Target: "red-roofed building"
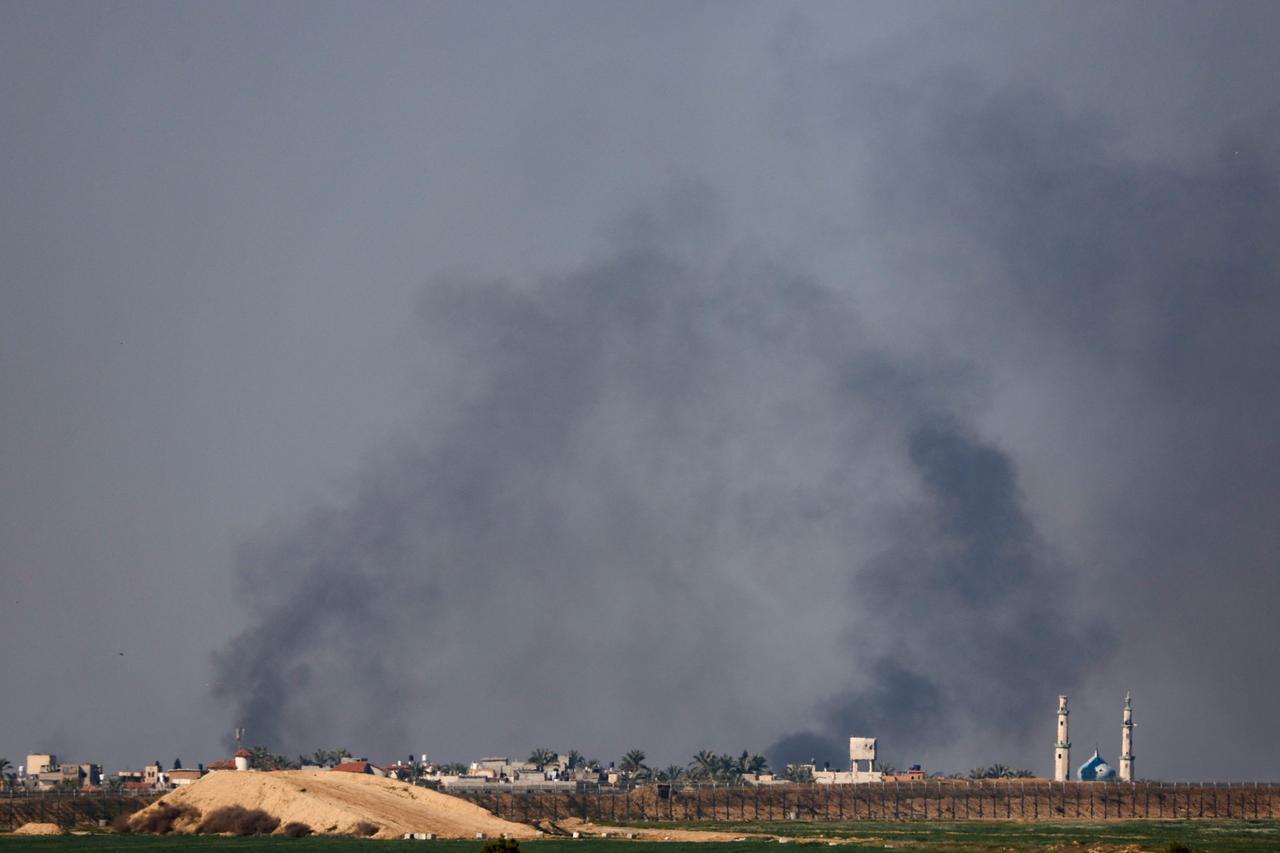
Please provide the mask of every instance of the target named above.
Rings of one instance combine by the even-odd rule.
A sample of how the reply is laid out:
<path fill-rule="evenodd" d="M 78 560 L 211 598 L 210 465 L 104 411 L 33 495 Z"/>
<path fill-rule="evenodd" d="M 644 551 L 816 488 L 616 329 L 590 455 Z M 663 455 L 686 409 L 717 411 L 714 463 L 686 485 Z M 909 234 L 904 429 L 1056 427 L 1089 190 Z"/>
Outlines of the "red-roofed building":
<path fill-rule="evenodd" d="M 413 778 L 414 770 L 413 766 L 402 762 L 398 762 L 394 764 L 381 769 L 387 777 L 403 781 L 409 781 Z"/>
<path fill-rule="evenodd" d="M 377 767 L 366 760 L 359 760 L 342 763 L 332 768 L 333 772 L 344 772 L 373 775 L 378 776 L 386 776 L 386 774 L 382 769 Z"/>

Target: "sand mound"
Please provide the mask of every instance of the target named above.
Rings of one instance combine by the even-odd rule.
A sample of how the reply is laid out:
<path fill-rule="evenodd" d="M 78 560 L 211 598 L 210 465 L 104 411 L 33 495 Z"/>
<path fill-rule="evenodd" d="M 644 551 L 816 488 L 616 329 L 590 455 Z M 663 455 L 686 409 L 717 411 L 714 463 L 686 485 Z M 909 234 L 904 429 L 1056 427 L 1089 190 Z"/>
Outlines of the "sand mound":
<path fill-rule="evenodd" d="M 206 814 L 221 807 L 238 805 L 248 809 L 261 809 L 279 819 L 281 827 L 292 822 L 306 823 L 316 833 L 355 834 L 357 823 L 366 822 L 379 826 L 376 838 L 397 838 L 408 832 L 432 832 L 443 838 L 474 838 L 478 832 L 493 838 L 503 834 L 520 839 L 536 838 L 537 831 L 529 826 L 503 820 L 470 802 L 431 790 L 376 776 L 330 771 L 284 771 L 271 773 L 218 771 L 174 791 L 134 816 L 131 822 L 136 826 L 148 813 L 166 806 L 191 806 Z"/>
<path fill-rule="evenodd" d="M 55 823 L 39 823 L 31 822 L 23 825 L 14 831 L 13 835 L 63 835 L 63 829 Z"/>

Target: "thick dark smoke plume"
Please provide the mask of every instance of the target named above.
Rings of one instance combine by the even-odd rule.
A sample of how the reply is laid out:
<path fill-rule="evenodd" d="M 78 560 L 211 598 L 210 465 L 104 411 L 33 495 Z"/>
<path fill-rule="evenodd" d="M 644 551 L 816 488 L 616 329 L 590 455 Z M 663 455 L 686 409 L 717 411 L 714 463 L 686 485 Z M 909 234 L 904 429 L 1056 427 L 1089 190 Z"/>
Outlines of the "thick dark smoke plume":
<path fill-rule="evenodd" d="M 1046 741 L 1054 695 L 1102 679 L 1113 694 L 1130 684 L 1153 705 L 1202 719 L 1219 706 L 1212 691 L 1179 691 L 1183 676 L 1241 695 L 1244 716 L 1272 704 L 1268 678 L 1241 680 L 1238 673 L 1275 671 L 1262 630 L 1276 597 L 1280 334 L 1280 211 L 1274 117 L 1227 129 L 1218 159 L 1174 167 L 1134 161 L 1113 151 L 1115 134 L 1099 116 L 1074 113 L 1038 92 L 994 92 L 968 82 L 869 83 L 854 72 L 794 69 L 804 96 L 788 113 L 816 139 L 845 139 L 868 166 L 828 229 L 790 240 L 813 251 L 812 271 L 743 246 L 709 190 L 693 187 L 629 219 L 615 244 L 577 272 L 534 282 L 440 282 L 429 288 L 421 318 L 428 356 L 421 430 L 374 460 L 345 501 L 265 532 L 244 550 L 241 568 L 254 625 L 220 656 L 218 690 L 257 739 L 291 750 L 354 739 L 396 755 L 410 743 L 460 756 L 548 743 L 611 755 L 635 746 L 676 761 L 698 748 L 771 747 L 771 760 L 842 760 L 848 734 L 879 735 L 893 758 L 1033 764 Z M 1240 666 L 1218 667 L 1202 632 L 1226 633 Z M 1143 730 L 1153 748 L 1172 749 L 1182 736 L 1171 719 Z M 844 262 L 869 280 L 835 277 Z"/>
<path fill-rule="evenodd" d="M 890 357 L 870 341 L 846 295 L 719 240 L 725 229 L 710 191 L 694 186 L 628 221 L 613 256 L 572 275 L 531 284 L 443 282 L 429 289 L 423 310 L 424 332 L 444 380 L 428 388 L 422 432 L 372 464 L 349 501 L 263 535 L 243 552 L 241 569 L 255 624 L 218 659 L 220 693 L 255 740 L 292 751 L 353 738 L 397 755 L 415 743 L 483 745 L 485 737 L 515 751 L 552 736 L 609 752 L 637 743 L 676 760 L 709 741 L 770 741 L 788 720 L 814 719 L 832 737 L 855 725 L 918 744 L 973 725 L 991 702 L 1001 703 L 1000 725 L 1021 726 L 1029 703 L 1054 689 L 1021 662 L 1035 648 L 1069 676 L 1083 664 L 1061 650 L 1090 649 L 1052 593 L 1051 559 L 1021 507 L 1011 461 L 965 423 L 972 403 L 966 370 L 951 361 Z"/>
<path fill-rule="evenodd" d="M 862 639 L 854 633 L 847 653 L 867 673 L 866 686 L 839 694 L 823 704 L 822 728 L 784 737 L 770 751 L 776 765 L 814 759 L 845 766 L 848 734 L 878 734 L 892 751 L 921 750 L 971 733 L 975 724 L 1000 733 L 1015 744 L 1038 720 L 1032 698 L 1051 696 L 1063 683 L 1076 683 L 1088 667 L 1106 659 L 1111 643 L 1104 627 L 1073 622 L 1064 581 L 1065 567 L 1055 564 L 1023 508 L 1009 457 L 969 435 L 958 425 L 945 419 L 917 425 L 907 436 L 907 455 L 926 490 L 926 498 L 902 512 L 892 525 L 898 539 L 856 576 L 851 587 L 873 612 L 872 625 L 893 639 L 886 652 L 871 660 L 858 655 Z"/>
<path fill-rule="evenodd" d="M 939 341 L 988 380 L 992 405 L 977 419 L 1017 463 L 1039 517 L 1052 520 L 1054 543 L 1073 569 L 1089 610 L 1118 633 L 1117 653 L 1108 667 L 1092 660 L 1087 667 L 1102 678 L 1106 728 L 1084 731 L 1113 755 L 1117 698 L 1130 686 L 1154 712 L 1142 734 L 1149 768 L 1178 767 L 1177 773 L 1269 773 L 1240 736 L 1222 737 L 1199 768 L 1187 764 L 1180 741 L 1225 706 L 1243 728 L 1259 724 L 1275 697 L 1271 653 L 1277 638 L 1272 605 L 1280 593 L 1277 479 L 1280 475 L 1280 396 L 1276 394 L 1280 341 L 1280 114 L 1272 104 L 1219 130 L 1217 151 L 1182 164 L 1144 162 L 1118 153 L 1121 135 L 1098 115 L 1072 112 L 1044 92 L 1020 89 L 993 92 L 959 75 L 949 81 L 864 87 L 860 94 L 836 93 L 843 132 L 866 142 L 872 163 L 865 246 L 876 246 L 903 303 L 932 308 L 897 314 L 918 319 L 899 329 L 895 350 L 910 351 Z M 1061 690 L 1084 687 L 1063 673 Z M 993 716 L 1008 707 L 993 701 Z"/>

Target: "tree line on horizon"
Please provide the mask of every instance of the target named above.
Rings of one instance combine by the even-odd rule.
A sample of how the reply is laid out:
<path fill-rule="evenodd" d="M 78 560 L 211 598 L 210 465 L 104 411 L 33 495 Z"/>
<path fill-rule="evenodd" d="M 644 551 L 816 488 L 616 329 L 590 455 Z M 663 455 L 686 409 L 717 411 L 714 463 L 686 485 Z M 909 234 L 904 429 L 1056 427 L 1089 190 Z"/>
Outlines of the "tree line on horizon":
<path fill-rule="evenodd" d="M 647 755 L 642 750 L 634 749 L 625 753 L 616 764 L 616 770 L 622 778 L 636 782 L 653 782 L 668 783 L 684 781 L 734 782 L 747 776 L 768 772 L 769 766 L 765 756 L 745 750 L 738 757 L 728 753 L 718 754 L 706 749 L 696 753 L 686 765 L 673 764 L 663 768 L 651 768 L 646 763 Z M 565 766 L 569 771 L 581 769 L 599 771 L 603 768 L 598 760 L 584 758 L 580 752 L 572 749 L 565 757 Z M 560 756 L 552 750 L 540 748 L 533 751 L 527 761 L 539 770 L 559 761 Z"/>
<path fill-rule="evenodd" d="M 672 764 L 664 768 L 651 768 L 646 764 L 647 756 L 641 749 L 631 749 L 616 762 L 616 770 L 622 778 L 635 783 L 655 783 L 708 782 L 732 784 L 744 781 L 747 777 L 769 772 L 769 763 L 764 755 L 745 750 L 739 755 L 701 750 L 685 765 Z M 263 770 L 288 770 L 312 765 L 329 768 L 354 758 L 347 748 L 318 749 L 309 754 L 299 754 L 295 760 L 261 745 L 248 748 L 253 766 Z M 968 773 L 930 774 L 930 778 L 970 779 L 975 780 L 1035 778 L 1032 771 L 995 764 L 973 768 Z M 604 771 L 602 763 L 596 759 L 588 759 L 575 749 L 564 755 L 567 770 Z M 789 763 L 781 775 L 789 781 L 809 784 L 815 780 L 809 765 Z M 560 760 L 560 754 L 545 748 L 536 748 L 526 761 L 540 771 Z M 0 757 L 0 779 L 10 788 L 17 787 L 18 778 L 7 758 Z M 438 764 L 437 771 L 446 775 L 464 775 L 471 769 L 464 762 Z M 415 768 L 415 782 L 424 772 L 410 757 L 409 764 Z M 888 775 L 898 771 L 892 765 L 884 764 L 880 770 Z M 103 781 L 104 787 L 120 784 L 119 778 Z M 173 769 L 183 768 L 180 757 L 173 762 Z"/>

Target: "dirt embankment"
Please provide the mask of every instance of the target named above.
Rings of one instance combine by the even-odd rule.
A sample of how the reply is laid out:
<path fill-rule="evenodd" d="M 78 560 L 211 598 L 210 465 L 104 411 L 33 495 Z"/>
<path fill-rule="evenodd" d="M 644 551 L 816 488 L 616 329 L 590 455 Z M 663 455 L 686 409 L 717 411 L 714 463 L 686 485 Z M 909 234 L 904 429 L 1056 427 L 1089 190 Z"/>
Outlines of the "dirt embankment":
<path fill-rule="evenodd" d="M 59 825 L 52 823 L 43 823 L 29 822 L 14 830 L 14 835 L 61 835 L 65 833 Z"/>
<path fill-rule="evenodd" d="M 375 838 L 399 838 L 405 833 L 434 833 L 441 838 L 475 838 L 479 832 L 493 838 L 505 834 L 516 839 L 533 839 L 539 832 L 531 827 L 501 819 L 480 807 L 455 797 L 389 779 L 367 775 L 327 771 L 286 771 L 269 773 L 217 771 L 175 791 L 133 816 L 129 823 L 135 827 L 144 825 L 149 814 L 165 808 L 188 807 L 203 815 L 228 806 L 259 809 L 279 820 L 281 828 L 291 823 L 304 823 L 317 833 L 360 834 L 360 824 L 372 824 L 378 827 Z M 193 832 L 197 822 L 185 821 L 174 826 L 176 832 Z"/>

